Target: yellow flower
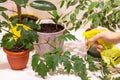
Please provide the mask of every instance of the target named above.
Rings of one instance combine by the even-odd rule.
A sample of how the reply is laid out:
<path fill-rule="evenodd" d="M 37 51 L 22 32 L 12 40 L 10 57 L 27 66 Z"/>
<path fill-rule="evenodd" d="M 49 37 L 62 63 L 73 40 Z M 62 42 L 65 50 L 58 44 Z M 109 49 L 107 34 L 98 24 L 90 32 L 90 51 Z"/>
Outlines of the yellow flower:
<path fill-rule="evenodd" d="M 14 26 L 11 24 L 10 23 L 11 27 L 10 32 L 14 34 L 13 37 L 16 42 L 17 40 L 21 35 L 20 36 L 21 32 L 20 30 L 17 30 L 18 25 L 19 26 L 21 26 L 27 31 L 31 29 L 27 26 L 22 24 L 16 24 L 16 26 Z"/>

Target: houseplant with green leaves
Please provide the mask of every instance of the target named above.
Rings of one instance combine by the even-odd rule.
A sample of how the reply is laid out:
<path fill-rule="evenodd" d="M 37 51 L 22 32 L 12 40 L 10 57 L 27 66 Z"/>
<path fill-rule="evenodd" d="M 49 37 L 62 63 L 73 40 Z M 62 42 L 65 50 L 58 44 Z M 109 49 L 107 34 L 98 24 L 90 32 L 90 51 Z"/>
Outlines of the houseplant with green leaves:
<path fill-rule="evenodd" d="M 120 14 L 120 10 L 119 12 L 120 7 L 119 9 L 120 3 L 119 5 L 120 0 L 99 0 L 101 1 L 93 0 L 94 1 L 88 0 L 61 0 L 61 4 L 60 6 L 64 8 L 65 6 L 67 11 L 68 9 L 68 13 L 66 13 L 63 17 L 63 21 L 66 25 L 67 26 L 71 26 L 70 29 L 71 30 L 77 30 L 81 28 L 81 27 L 86 29 L 86 27 L 92 29 L 99 27 L 107 28 L 108 29 L 112 31 L 114 31 L 118 29 L 119 29 L 120 25 L 119 22 L 120 24 L 120 18 L 119 20 Z M 92 55 L 96 57 L 102 57 L 98 54 L 100 53 L 97 51 L 95 46 L 93 44 L 88 51 L 88 54 Z M 72 6 L 73 9 L 69 10 Z"/>
<path fill-rule="evenodd" d="M 1 47 L 3 47 L 3 49 L 7 54 L 7 56 L 8 60 L 12 60 L 13 61 L 7 61 L 10 63 L 12 63 L 12 64 L 11 64 L 10 64 L 12 69 L 18 70 L 19 69 L 24 69 L 26 66 L 28 59 L 28 57 L 27 58 L 23 57 L 22 57 L 24 53 L 25 55 L 25 56 L 29 56 L 29 52 L 34 49 L 34 45 L 33 44 L 34 42 L 38 42 L 38 37 L 37 32 L 33 29 L 37 28 L 37 29 L 41 27 L 37 24 L 36 20 L 36 16 L 35 19 L 32 15 L 33 18 L 31 20 L 31 17 L 27 17 L 23 15 L 22 8 L 26 8 L 26 6 L 30 6 L 38 10 L 44 10 L 48 11 L 52 10 L 56 10 L 56 7 L 51 2 L 40 0 L 36 0 L 30 3 L 27 2 L 30 0 L 12 0 L 12 2 L 16 4 L 16 9 L 18 10 L 14 11 L 17 15 L 14 16 L 9 18 L 9 17 L 5 11 L 12 11 L 14 10 L 10 10 L 2 6 L 0 6 L 1 17 L 2 15 L 5 19 L 5 21 L 1 21 L 0 23 L 0 27 L 1 31 L 5 30 L 5 33 L 2 38 L 1 43 Z M 0 3 L 4 3 L 8 1 L 7 0 L 0 0 Z M 23 58 L 23 62 L 20 60 L 18 59 Z M 14 59 L 8 58 L 12 56 L 12 57 Z M 22 52 L 25 52 L 23 51 L 27 52 L 27 54 Z M 24 65 L 21 65 L 21 63 L 24 63 Z M 13 63 L 16 63 L 18 64 L 13 64 Z M 15 52 L 13 53 L 10 52 Z M 16 62 L 21 62 L 19 63 Z M 21 52 L 23 53 L 20 53 Z"/>
<path fill-rule="evenodd" d="M 66 10 L 72 8 L 70 7 L 75 7 L 67 12 L 69 13 L 66 13 L 63 17 L 63 22 L 67 25 L 72 24 L 71 27 L 71 29 L 75 29 L 76 30 L 80 28 L 81 26 L 85 27 L 87 23 L 88 24 L 90 21 L 90 28 L 95 28 L 99 26 L 107 28 L 111 30 L 113 30 L 117 28 L 119 28 L 120 24 L 119 23 L 120 19 L 119 18 L 120 14 L 119 9 L 120 3 L 119 3 L 120 1 L 118 0 L 105 0 L 107 1 L 102 0 L 98 1 L 94 0 L 96 1 L 86 0 L 61 0 L 61 8 L 65 6 L 66 8 Z"/>
<path fill-rule="evenodd" d="M 117 79 L 115 80 L 119 79 L 119 77 L 117 78 L 111 77 L 111 72 L 109 72 L 109 70 L 106 64 L 100 59 L 100 63 L 98 63 L 102 66 L 98 67 L 96 66 L 94 62 L 96 60 L 90 56 L 89 55 L 83 58 L 80 58 L 82 57 L 76 55 L 72 55 L 69 51 L 64 51 L 60 48 L 57 48 L 55 46 L 53 51 L 50 51 L 43 55 L 43 57 L 39 57 L 41 56 L 37 54 L 33 55 L 32 60 L 32 69 L 39 75 L 43 78 L 47 78 L 45 77 L 51 72 L 56 72 L 60 67 L 60 70 L 62 65 L 62 70 L 66 72 L 66 74 L 73 74 L 77 75 L 83 80 L 90 80 L 90 77 L 87 71 L 96 72 L 100 70 L 102 74 L 103 75 L 98 77 L 102 80 L 106 80 L 109 79 L 107 80 L 114 79 L 112 80 Z M 58 37 L 58 39 L 71 40 L 76 40 L 76 38 L 68 33 L 66 35 Z M 53 17 L 55 18 L 51 18 L 55 21 L 56 21 L 57 23 L 59 18 L 55 19 L 57 18 L 55 17 L 60 15 L 56 15 L 56 16 Z M 57 13 L 55 12 L 51 13 L 50 14 L 54 15 Z"/>
<path fill-rule="evenodd" d="M 96 0 L 61 0 L 61 7 L 65 8 L 66 6 L 66 11 L 68 8 L 68 13 L 66 13 L 63 17 L 63 21 L 66 25 L 66 26 L 70 25 L 71 26 L 70 29 L 73 30 L 77 30 L 84 27 L 85 29 L 88 25 L 90 26 L 86 28 L 90 28 L 93 29 L 98 27 L 100 27 L 98 26 L 106 28 L 112 31 L 114 31 L 118 29 L 119 29 L 120 25 L 119 22 L 120 24 L 120 18 L 119 20 L 120 14 L 120 10 L 119 12 L 120 6 L 119 8 L 120 4 L 120 0 L 98 0 L 100 1 Z M 96 52 L 92 54 L 96 54 L 95 55 L 100 52 L 94 51 L 93 50 L 97 50 L 93 47 L 92 49 L 94 49 L 89 51 Z M 72 8 L 70 11 L 69 9 L 72 7 Z"/>
<path fill-rule="evenodd" d="M 61 0 L 61 7 L 66 6 L 66 9 L 68 9 L 71 7 L 76 7 L 63 16 L 63 21 L 66 25 L 66 27 L 68 26 L 72 26 L 68 29 L 71 30 L 75 30 L 80 29 L 81 26 L 85 26 L 86 24 L 90 22 L 91 24 L 90 28 L 95 28 L 99 26 L 105 27 L 113 31 L 114 29 L 119 28 L 119 15 L 120 17 L 119 8 L 119 0 L 110 0 L 106 1 L 100 0 L 101 1 L 87 0 Z M 62 55 L 61 53 L 60 55 L 61 51 L 60 49 L 56 49 L 52 52 L 48 52 L 48 53 L 44 55 L 44 59 L 42 59 L 36 55 L 33 56 L 33 64 L 32 62 L 33 70 L 36 72 L 44 78 L 50 71 L 56 71 L 56 69 L 58 69 L 60 63 L 64 68 L 62 69 L 65 70 L 68 74 L 72 71 L 76 74 L 80 76 L 82 80 L 89 80 L 86 70 L 95 71 L 99 68 L 93 67 L 93 62 L 96 61 L 89 56 L 85 57 L 85 59 L 81 58 L 80 57 L 75 55 L 70 57 L 70 55 L 71 55 L 69 51 L 65 51 Z M 104 80 L 118 80 L 120 79 L 119 77 L 115 78 L 110 75 L 112 74 L 110 70 L 108 70 L 108 66 L 103 61 L 99 63 L 101 64 L 100 65 L 99 69 L 101 72 L 102 76 L 99 76 L 99 79 Z M 86 63 L 89 63 L 89 68 L 86 68 Z M 79 13 L 82 14 L 79 12 L 83 12 L 83 16 L 80 16 Z M 119 71 L 116 72 L 119 73 Z M 84 62 L 85 60 L 85 64 Z M 44 66 L 44 70 L 43 68 Z"/>

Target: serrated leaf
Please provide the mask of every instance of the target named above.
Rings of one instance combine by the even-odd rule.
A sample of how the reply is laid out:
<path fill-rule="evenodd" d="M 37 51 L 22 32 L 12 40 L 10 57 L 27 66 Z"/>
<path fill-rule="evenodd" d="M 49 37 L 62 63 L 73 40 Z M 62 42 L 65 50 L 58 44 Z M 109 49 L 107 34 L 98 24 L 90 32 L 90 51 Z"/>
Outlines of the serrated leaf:
<path fill-rule="evenodd" d="M 59 55 L 58 54 L 54 54 L 52 58 L 53 58 L 53 62 L 52 71 L 55 71 L 57 66 L 58 66 L 59 62 Z"/>
<path fill-rule="evenodd" d="M 50 70 L 46 67 L 48 66 L 46 65 L 42 62 L 40 62 L 36 69 L 36 73 L 37 71 L 39 75 L 43 78 L 45 78 L 46 75 L 47 77 L 47 72 Z"/>
<path fill-rule="evenodd" d="M 37 0 L 35 1 L 34 1 L 31 3 L 30 4 L 31 7 L 41 10 L 49 11 L 54 10 L 56 10 L 56 6 L 50 2 L 42 0 L 38 0 L 40 1 Z"/>
<path fill-rule="evenodd" d="M 53 65 L 53 59 L 51 54 L 47 53 L 44 55 L 44 57 L 46 62 L 46 66 L 47 65 L 49 69 L 51 69 Z"/>
<path fill-rule="evenodd" d="M 2 39 L 1 46 L 5 48 L 6 49 L 10 50 L 12 47 L 13 49 L 13 47 L 16 43 L 13 37 L 13 34 L 9 33 L 10 34 L 5 34 Z"/>
<path fill-rule="evenodd" d="M 83 70 L 84 71 L 86 71 L 85 68 L 86 67 L 82 58 L 78 59 L 80 60 L 75 60 L 73 67 L 73 68 L 75 72 L 79 72 Z"/>
<path fill-rule="evenodd" d="M 34 54 L 32 57 L 32 64 L 31 65 L 33 70 L 36 70 L 37 65 L 38 67 L 39 57 L 40 57 L 39 54 Z"/>
<path fill-rule="evenodd" d="M 79 77 L 80 76 L 82 80 L 89 80 L 89 79 L 86 72 L 84 71 L 83 71 L 79 73 Z"/>
<path fill-rule="evenodd" d="M 72 65 L 70 61 L 64 61 L 63 66 L 64 64 L 64 69 L 66 69 L 67 73 L 71 73 L 70 72 L 72 68 Z"/>

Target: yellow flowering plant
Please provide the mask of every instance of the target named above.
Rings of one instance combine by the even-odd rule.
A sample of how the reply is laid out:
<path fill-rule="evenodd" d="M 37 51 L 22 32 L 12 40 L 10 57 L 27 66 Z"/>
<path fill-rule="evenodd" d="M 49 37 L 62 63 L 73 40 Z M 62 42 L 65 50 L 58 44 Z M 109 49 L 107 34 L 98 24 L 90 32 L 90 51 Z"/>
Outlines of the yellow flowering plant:
<path fill-rule="evenodd" d="M 9 9 L 0 5 L 0 14 L 5 20 L 6 21 L 1 21 L 0 23 L 0 27 L 1 31 L 6 31 L 6 32 L 2 38 L 1 41 L 1 47 L 2 47 L 8 50 L 15 52 L 26 50 L 26 49 L 31 50 L 34 48 L 33 45 L 33 43 L 38 41 L 38 36 L 36 31 L 34 30 L 39 29 L 40 29 L 40 27 L 38 23 L 37 24 L 38 17 L 34 16 L 34 17 L 32 15 L 28 15 L 24 14 L 23 16 L 22 8 L 26 8 L 26 6 L 29 6 L 38 10 L 48 11 L 52 10 L 56 10 L 56 6 L 50 2 L 49 1 L 41 0 L 34 0 L 31 2 L 28 1 L 30 0 L 11 0 L 11 2 L 15 3 L 16 7 L 17 10 L 13 11 L 14 10 L 9 10 Z M 12 11 L 16 13 L 16 14 L 10 17 L 9 17 L 5 11 Z M 9 0 L 0 0 L 0 3 L 4 3 L 8 1 Z M 33 17 L 30 17 L 28 16 L 32 16 Z"/>

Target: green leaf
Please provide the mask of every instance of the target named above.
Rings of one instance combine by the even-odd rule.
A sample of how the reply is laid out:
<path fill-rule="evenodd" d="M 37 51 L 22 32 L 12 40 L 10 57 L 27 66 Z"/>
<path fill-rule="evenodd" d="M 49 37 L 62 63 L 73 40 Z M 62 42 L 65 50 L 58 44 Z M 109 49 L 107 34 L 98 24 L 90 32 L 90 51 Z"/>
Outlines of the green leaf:
<path fill-rule="evenodd" d="M 58 11 L 54 10 L 52 12 L 52 16 L 53 16 L 52 20 L 57 24 L 58 21 L 60 17 L 57 12 Z"/>
<path fill-rule="evenodd" d="M 69 8 L 71 4 L 71 1 L 68 1 L 67 4 L 67 8 Z"/>
<path fill-rule="evenodd" d="M 71 6 L 73 6 L 77 4 L 78 2 L 78 0 L 74 0 L 71 2 Z"/>
<path fill-rule="evenodd" d="M 0 3 L 6 2 L 8 0 L 0 0 Z"/>
<path fill-rule="evenodd" d="M 101 9 L 104 10 L 105 9 L 104 2 L 101 2 L 98 4 Z"/>
<path fill-rule="evenodd" d="M 0 11 L 4 11 L 9 10 L 7 8 L 0 6 Z"/>
<path fill-rule="evenodd" d="M 76 20 L 76 15 L 77 14 L 73 13 L 70 15 L 70 19 L 73 24 Z"/>
<path fill-rule="evenodd" d="M 93 2 L 89 5 L 88 12 L 90 12 L 96 7 L 98 3 L 97 2 Z"/>
<path fill-rule="evenodd" d="M 42 78 L 46 78 L 44 77 L 47 76 L 47 72 L 50 70 L 46 67 L 48 66 L 46 65 L 42 62 L 40 62 L 36 69 L 36 73 L 37 71 L 39 76 L 40 75 Z"/>
<path fill-rule="evenodd" d="M 70 52 L 66 51 L 64 52 L 64 56 L 68 56 L 69 57 L 71 55 Z"/>
<path fill-rule="evenodd" d="M 73 55 L 72 54 L 71 60 L 74 61 L 79 60 L 79 56 Z"/>
<path fill-rule="evenodd" d="M 37 66 L 38 66 L 39 58 L 40 57 L 39 54 L 34 54 L 32 57 L 32 64 L 31 65 L 33 70 L 36 70 Z"/>
<path fill-rule="evenodd" d="M 62 36 L 60 36 L 59 35 L 58 40 L 66 40 L 64 41 L 73 40 L 77 40 L 77 38 L 73 35 L 69 33 Z"/>
<path fill-rule="evenodd" d="M 42 0 L 38 1 L 36 1 L 38 0 L 34 1 L 31 3 L 30 4 L 31 7 L 41 10 L 49 11 L 53 10 L 56 10 L 56 6 L 50 2 Z"/>
<path fill-rule="evenodd" d="M 25 7 L 28 2 L 28 0 L 14 0 L 16 4 L 21 6 L 24 7 Z"/>
<path fill-rule="evenodd" d="M 55 71 L 58 65 L 59 61 L 59 55 L 58 54 L 54 54 L 52 58 L 53 58 L 53 62 L 52 71 Z"/>
<path fill-rule="evenodd" d="M 95 64 L 94 61 L 94 60 L 91 56 L 87 55 L 86 60 L 89 64 L 89 70 L 92 71 L 97 71 L 98 69 Z"/>
<path fill-rule="evenodd" d="M 2 27 L 10 28 L 10 24 L 7 22 L 6 21 L 2 21 L 0 24 L 1 28 Z"/>
<path fill-rule="evenodd" d="M 85 69 L 85 65 L 83 59 L 81 57 L 79 60 L 75 60 L 73 67 L 73 68 L 76 73 L 81 71 L 83 71 L 81 70 L 86 71 Z"/>
<path fill-rule="evenodd" d="M 83 71 L 77 74 L 81 77 L 82 80 L 90 80 L 87 75 L 86 71 Z"/>
<path fill-rule="evenodd" d="M 62 8 L 65 2 L 66 1 L 62 0 L 60 4 L 60 8 Z"/>
<path fill-rule="evenodd" d="M 18 22 L 18 18 L 15 16 L 13 17 L 12 17 L 11 21 L 9 18 L 10 22 L 11 22 L 13 23 L 11 24 L 15 26 Z"/>
<path fill-rule="evenodd" d="M 46 53 L 44 56 L 46 63 L 47 66 L 49 66 L 47 67 L 51 69 L 53 65 L 53 59 L 51 55 L 52 54 Z"/>
<path fill-rule="evenodd" d="M 62 53 L 62 48 L 57 48 L 52 51 L 53 54 L 57 54 L 60 55 L 61 51 Z"/>
<path fill-rule="evenodd" d="M 29 18 L 25 18 L 21 21 L 26 25 L 29 26 L 31 29 L 36 30 L 36 29 L 39 30 L 41 29 L 40 25 L 35 22 L 37 21 L 31 20 L 27 19 Z"/>
<path fill-rule="evenodd" d="M 114 6 L 120 6 L 120 0 L 114 0 L 114 4 L 113 2 Z"/>
<path fill-rule="evenodd" d="M 63 65 L 64 63 L 64 69 L 66 69 L 67 73 L 70 73 L 71 68 L 72 70 L 72 65 L 70 61 L 66 60 L 67 61 L 64 61 Z"/>
<path fill-rule="evenodd" d="M 105 63 L 102 59 L 100 65 L 102 65 L 102 71 L 104 75 L 106 75 L 110 74 L 110 71 L 108 70 L 107 63 Z"/>
<path fill-rule="evenodd" d="M 13 48 L 16 43 L 14 39 L 13 38 L 13 34 L 9 33 L 7 34 L 5 34 L 2 39 L 1 44 L 1 46 L 5 48 L 6 49 L 11 50 L 9 49 Z"/>
<path fill-rule="evenodd" d="M 62 57 L 61 55 L 61 60 L 64 62 L 69 61 L 70 57 L 70 53 L 67 51 L 65 51 L 63 55 Z"/>
<path fill-rule="evenodd" d="M 25 45 L 25 48 L 31 50 L 33 50 L 34 49 L 33 44 L 34 43 L 28 43 L 26 41 Z"/>
<path fill-rule="evenodd" d="M 6 13 L 2 12 L 1 14 L 7 21 L 9 17 L 8 16 Z"/>
<path fill-rule="evenodd" d="M 82 23 L 81 21 L 78 21 L 76 24 L 75 30 L 78 30 L 80 27 Z"/>
<path fill-rule="evenodd" d="M 114 80 L 120 80 L 120 77 L 118 77 Z"/>
<path fill-rule="evenodd" d="M 31 50 L 35 47 L 33 47 L 33 42 L 38 42 L 38 36 L 37 32 L 31 29 L 30 29 L 26 31 L 23 27 L 24 26 L 19 26 L 18 25 L 17 30 L 20 30 L 21 32 L 21 36 L 19 40 L 23 40 L 21 41 L 22 45 L 24 45 L 27 49 Z"/>

